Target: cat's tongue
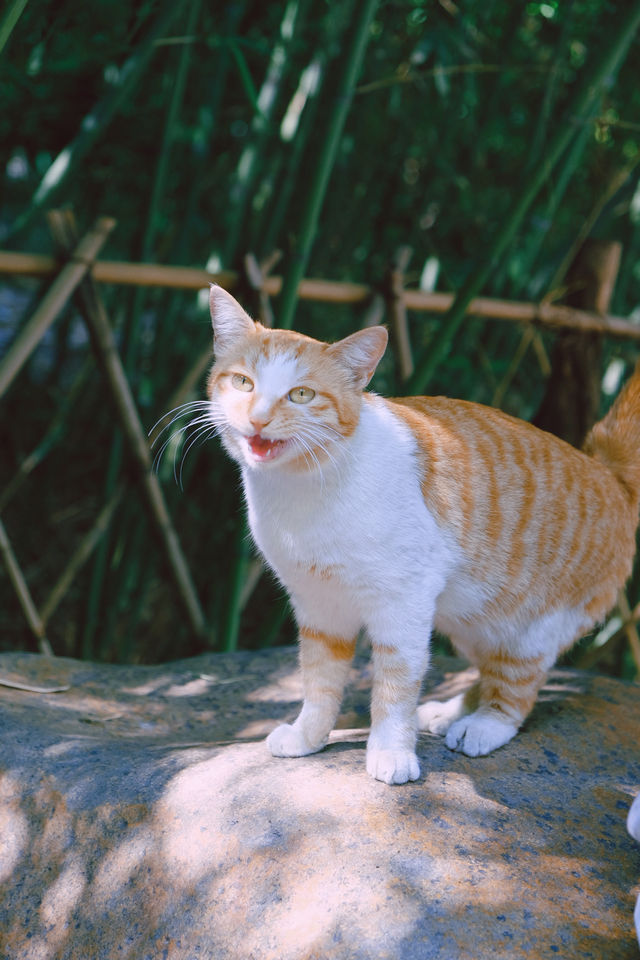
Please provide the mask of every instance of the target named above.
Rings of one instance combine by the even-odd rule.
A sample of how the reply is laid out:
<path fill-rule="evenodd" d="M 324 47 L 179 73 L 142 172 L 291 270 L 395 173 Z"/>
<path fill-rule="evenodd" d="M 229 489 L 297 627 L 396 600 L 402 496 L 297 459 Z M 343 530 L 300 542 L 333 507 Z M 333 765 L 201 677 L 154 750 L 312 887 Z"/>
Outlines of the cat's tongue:
<path fill-rule="evenodd" d="M 283 445 L 284 441 L 270 440 L 257 434 L 248 438 L 249 447 L 254 457 L 263 460 L 273 458 Z"/>

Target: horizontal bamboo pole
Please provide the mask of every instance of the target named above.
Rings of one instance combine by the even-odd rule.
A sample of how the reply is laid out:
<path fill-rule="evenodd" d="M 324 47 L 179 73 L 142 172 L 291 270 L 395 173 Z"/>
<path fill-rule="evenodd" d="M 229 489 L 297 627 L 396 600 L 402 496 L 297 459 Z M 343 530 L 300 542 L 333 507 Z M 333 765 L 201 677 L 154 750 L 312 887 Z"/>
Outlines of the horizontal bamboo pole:
<path fill-rule="evenodd" d="M 544 327 L 595 331 L 625 339 L 640 340 L 640 325 L 620 317 L 598 314 L 561 305 L 501 300 L 479 297 L 471 301 L 466 311 L 468 315 L 482 318 L 534 324 Z M 93 279 L 101 283 L 149 286 L 188 290 L 202 289 L 215 282 L 232 291 L 240 284 L 240 276 L 234 271 L 210 273 L 203 269 L 153 264 L 97 260 L 91 270 Z M 327 303 L 364 304 L 377 292 L 370 285 L 310 278 L 300 281 L 299 299 Z M 0 273 L 42 277 L 54 274 L 61 268 L 56 258 L 45 255 L 0 251 Z M 454 294 L 405 289 L 403 294 L 406 310 L 443 314 L 449 310 L 455 298 Z M 264 292 L 270 296 L 277 296 L 281 291 L 282 277 L 265 277 Z"/>

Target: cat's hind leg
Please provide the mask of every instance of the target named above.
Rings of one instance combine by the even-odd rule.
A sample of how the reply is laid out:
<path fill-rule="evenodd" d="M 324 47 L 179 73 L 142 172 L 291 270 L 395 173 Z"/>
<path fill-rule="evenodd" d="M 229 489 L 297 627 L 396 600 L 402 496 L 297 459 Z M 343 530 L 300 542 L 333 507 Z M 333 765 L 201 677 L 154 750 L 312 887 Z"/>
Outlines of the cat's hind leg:
<path fill-rule="evenodd" d="M 417 712 L 419 730 L 424 731 L 440 736 L 445 736 L 453 722 L 477 710 L 480 684 L 475 682 L 466 692 L 460 693 L 444 701 L 430 700 L 420 705 Z"/>
<path fill-rule="evenodd" d="M 476 709 L 453 720 L 446 731 L 445 742 L 450 749 L 462 752 L 469 756 L 485 755 L 510 741 L 515 735 L 533 707 L 539 689 L 545 681 L 549 664 L 545 655 L 518 656 L 496 648 L 483 657 L 479 664 L 480 678 L 473 693 L 477 701 Z"/>
<path fill-rule="evenodd" d="M 322 629 L 305 625 L 299 618 L 299 651 L 304 691 L 304 702 L 301 712 L 293 724 L 281 724 L 267 737 L 267 746 L 274 757 L 299 757 L 314 753 L 322 749 L 325 745 L 339 713 L 345 684 L 355 649 L 358 629 L 356 624 L 341 624 L 341 629 L 334 623 L 331 627 L 332 632 Z"/>
<path fill-rule="evenodd" d="M 512 632 L 508 624 L 496 625 L 502 636 L 500 640 L 478 644 L 474 652 L 474 660 L 480 672 L 477 694 L 478 704 L 476 709 L 452 722 L 445 735 L 445 743 L 451 749 L 473 756 L 485 755 L 509 742 L 513 738 L 533 707 L 539 690 L 546 680 L 547 674 L 560 652 L 569 648 L 576 639 L 582 635 L 592 622 L 581 609 L 555 609 L 534 620 L 523 632 Z"/>

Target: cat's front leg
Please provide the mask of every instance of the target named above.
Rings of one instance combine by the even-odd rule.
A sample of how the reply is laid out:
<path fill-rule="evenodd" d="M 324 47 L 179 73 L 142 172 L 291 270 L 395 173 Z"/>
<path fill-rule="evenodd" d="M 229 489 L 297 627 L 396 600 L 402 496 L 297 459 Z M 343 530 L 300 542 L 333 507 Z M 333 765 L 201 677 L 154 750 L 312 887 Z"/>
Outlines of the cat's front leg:
<path fill-rule="evenodd" d="M 299 619 L 299 635 L 300 663 L 303 677 L 304 699 L 302 710 L 293 724 L 282 724 L 267 737 L 267 745 L 273 756 L 282 757 L 295 757 L 304 756 L 321 750 L 325 745 L 339 713 L 344 687 L 355 649 L 358 628 L 354 622 L 346 622 L 309 626 Z"/>
<path fill-rule="evenodd" d="M 374 675 L 371 711 L 372 723 L 367 748 L 367 771 L 373 777 L 389 784 L 400 784 L 418 779 L 420 770 L 415 748 L 417 733 L 417 706 L 423 677 L 428 664 L 430 623 L 426 622 L 413 629 L 401 626 L 394 617 L 394 623 L 379 621 L 370 629 Z"/>

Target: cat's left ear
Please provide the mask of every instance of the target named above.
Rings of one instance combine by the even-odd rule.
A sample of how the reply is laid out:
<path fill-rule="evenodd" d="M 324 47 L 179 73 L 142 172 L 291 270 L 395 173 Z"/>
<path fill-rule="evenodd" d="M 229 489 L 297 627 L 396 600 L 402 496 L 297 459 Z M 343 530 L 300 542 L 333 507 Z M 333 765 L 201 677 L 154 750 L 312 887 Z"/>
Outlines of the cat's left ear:
<path fill-rule="evenodd" d="M 363 329 L 331 345 L 329 349 L 350 372 L 353 376 L 358 387 L 364 389 L 371 379 L 379 362 L 384 354 L 388 341 L 388 334 L 386 329 L 380 325 Z"/>
<path fill-rule="evenodd" d="M 244 310 L 233 296 L 217 284 L 211 284 L 209 299 L 210 310 L 214 334 L 214 351 L 218 353 L 223 351 L 248 335 L 255 331 L 255 323 Z"/>

